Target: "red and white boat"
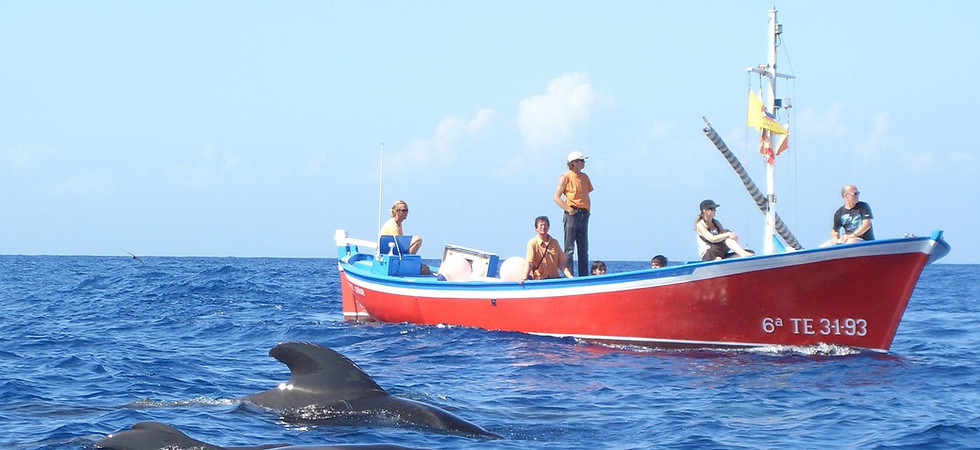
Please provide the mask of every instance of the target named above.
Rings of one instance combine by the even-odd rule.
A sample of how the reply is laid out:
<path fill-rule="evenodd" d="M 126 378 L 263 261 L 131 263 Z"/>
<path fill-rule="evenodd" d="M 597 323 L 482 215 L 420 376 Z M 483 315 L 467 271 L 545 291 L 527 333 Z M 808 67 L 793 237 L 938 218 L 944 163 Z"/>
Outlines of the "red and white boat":
<path fill-rule="evenodd" d="M 481 276 L 458 281 L 443 281 L 443 277 L 419 275 L 420 257 L 399 252 L 407 243 L 386 235 L 380 242 L 351 239 L 345 230 L 336 231 L 344 319 L 432 325 L 445 324 L 564 337 L 609 343 L 663 347 L 746 347 L 775 345 L 798 346 L 833 344 L 887 353 L 923 267 L 945 256 L 951 250 L 939 230 L 926 237 L 907 237 L 780 253 L 776 232 L 781 226 L 775 213 L 772 190 L 772 156 L 767 161 L 768 195 L 757 201 L 767 214 L 767 240 L 764 255 L 568 279 L 507 281 L 498 277 L 497 255 L 447 245 L 443 265 L 451 258 L 463 258 Z M 775 80 L 775 43 L 781 29 L 770 11 L 770 63 L 752 70 L 770 79 L 768 106 L 770 112 L 781 103 L 773 99 Z M 795 240 L 779 229 L 779 235 L 794 248 Z M 766 147 L 771 133 L 762 132 Z"/>
<path fill-rule="evenodd" d="M 378 255 L 360 252 L 358 245 L 346 241 L 338 248 L 344 319 L 435 325 L 448 324 L 553 336 L 569 336 L 591 341 L 663 347 L 746 346 L 782 345 L 803 346 L 826 343 L 887 352 L 923 267 L 950 251 L 940 231 L 929 236 L 883 240 L 795 252 L 689 264 L 579 278 L 523 281 L 440 281 L 434 276 L 398 275 L 397 268 L 418 265 L 414 255 Z M 395 274 L 378 273 L 394 266 Z"/>

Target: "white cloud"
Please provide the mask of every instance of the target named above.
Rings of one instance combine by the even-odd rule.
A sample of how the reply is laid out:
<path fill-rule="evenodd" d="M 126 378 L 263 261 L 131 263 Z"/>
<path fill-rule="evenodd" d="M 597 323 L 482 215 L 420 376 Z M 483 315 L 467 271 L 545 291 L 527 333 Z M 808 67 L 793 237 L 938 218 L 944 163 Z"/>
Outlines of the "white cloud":
<path fill-rule="evenodd" d="M 921 171 L 934 168 L 936 164 L 936 159 L 934 154 L 931 150 L 926 152 L 914 154 L 903 154 L 899 156 L 900 161 L 907 167 L 914 170 Z"/>
<path fill-rule="evenodd" d="M 670 137 L 674 134 L 679 127 L 679 121 L 673 119 L 672 121 L 655 123 L 649 132 L 648 137 L 654 140 Z"/>
<path fill-rule="evenodd" d="M 587 121 L 596 105 L 612 104 L 612 98 L 601 94 L 591 85 L 587 76 L 583 74 L 566 74 L 549 82 L 546 93 L 525 99 L 520 102 L 517 122 L 526 146 L 532 149 L 552 147 L 567 142 L 577 126 Z"/>
<path fill-rule="evenodd" d="M 518 106 L 518 116 L 516 120 L 502 116 L 491 108 L 482 108 L 471 118 L 450 115 L 441 120 L 436 126 L 431 137 L 409 142 L 403 150 L 394 152 L 385 158 L 386 167 L 410 166 L 420 168 L 432 165 L 443 166 L 459 162 L 461 154 L 478 148 L 496 152 L 498 165 L 493 172 L 494 177 L 507 177 L 520 172 L 529 164 L 533 164 L 534 158 L 522 151 L 521 146 L 516 140 L 520 136 L 526 148 L 540 149 L 563 144 L 570 139 L 576 128 L 589 120 L 597 106 L 613 103 L 611 97 L 603 95 L 593 88 L 587 76 L 580 74 L 566 74 L 548 82 L 546 93 L 521 100 Z M 671 132 L 677 123 L 656 124 L 654 132 L 658 137 Z"/>
<path fill-rule="evenodd" d="M 308 158 L 304 167 L 304 172 L 308 175 L 317 175 L 324 171 L 330 161 L 329 156 L 325 150 L 312 155 Z"/>
<path fill-rule="evenodd" d="M 50 158 L 55 152 L 54 148 L 50 146 L 38 144 L 24 144 L 3 150 L 0 154 L 0 167 L 7 167 L 15 171 L 25 170 Z"/>
<path fill-rule="evenodd" d="M 203 156 L 204 164 L 222 174 L 234 172 L 238 170 L 243 166 L 242 159 L 237 155 L 230 152 L 218 150 L 212 146 L 208 146 L 204 151 Z"/>
<path fill-rule="evenodd" d="M 873 119 L 873 127 L 868 134 L 865 141 L 855 146 L 856 153 L 863 156 L 873 156 L 884 150 L 888 150 L 893 147 L 892 140 L 888 134 L 889 116 L 887 112 L 876 115 Z"/>
<path fill-rule="evenodd" d="M 499 160 L 496 166 L 492 173 L 495 178 L 508 178 L 525 170 L 528 164 L 526 160 L 520 156 L 509 159 Z"/>
<path fill-rule="evenodd" d="M 954 152 L 949 155 L 950 160 L 956 163 L 968 163 L 972 164 L 974 160 L 973 156 L 971 154 L 964 152 L 960 151 L 958 152 Z"/>
<path fill-rule="evenodd" d="M 428 139 L 414 141 L 408 144 L 405 150 L 395 153 L 386 165 L 391 164 L 395 166 L 410 165 L 416 166 L 425 165 L 432 161 L 445 165 L 455 160 L 463 142 L 486 127 L 497 115 L 493 109 L 483 108 L 478 111 L 473 119 L 468 120 L 464 118 L 454 115 L 444 118 L 436 127 L 432 137 Z"/>
<path fill-rule="evenodd" d="M 829 110 L 821 114 L 809 108 L 803 110 L 800 114 L 797 120 L 804 135 L 819 137 L 828 137 L 840 139 L 846 134 L 846 128 L 842 123 L 842 115 L 844 108 L 843 103 L 835 103 Z"/>
<path fill-rule="evenodd" d="M 208 146 L 201 152 L 199 160 L 195 164 L 185 165 L 179 165 L 171 168 L 172 175 L 184 188 L 197 189 L 211 187 L 224 184 L 229 179 L 239 179 L 246 178 L 248 174 L 248 164 L 239 156 L 231 152 L 220 150 L 212 146 Z"/>
<path fill-rule="evenodd" d="M 45 189 L 48 194 L 55 196 L 89 196 L 111 191 L 111 184 L 103 173 L 89 172 L 74 175 L 70 177 L 60 179 L 49 182 Z"/>

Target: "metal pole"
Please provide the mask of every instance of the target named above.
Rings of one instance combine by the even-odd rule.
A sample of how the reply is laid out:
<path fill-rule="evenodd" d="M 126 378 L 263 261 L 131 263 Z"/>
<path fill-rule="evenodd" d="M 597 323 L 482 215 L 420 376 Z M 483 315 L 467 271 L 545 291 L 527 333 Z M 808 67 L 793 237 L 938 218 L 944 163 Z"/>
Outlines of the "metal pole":
<path fill-rule="evenodd" d="M 377 232 L 380 233 L 381 228 L 382 224 L 383 196 L 383 184 L 384 162 L 384 145 L 382 141 L 380 152 L 380 174 L 379 189 L 378 212 L 378 219 Z"/>
<path fill-rule="evenodd" d="M 775 252 L 774 241 L 776 222 L 775 168 L 774 166 L 775 158 L 767 158 L 766 165 L 767 208 L 764 241 L 764 254 L 771 254 Z M 765 100 L 765 105 L 768 111 L 775 111 L 776 69 L 776 39 L 781 30 L 776 20 L 777 11 L 774 9 L 769 11 L 769 24 L 768 28 L 769 38 L 768 61 L 765 74 L 768 81 L 768 96 Z M 765 148 L 772 148 L 772 133 L 765 133 Z"/>

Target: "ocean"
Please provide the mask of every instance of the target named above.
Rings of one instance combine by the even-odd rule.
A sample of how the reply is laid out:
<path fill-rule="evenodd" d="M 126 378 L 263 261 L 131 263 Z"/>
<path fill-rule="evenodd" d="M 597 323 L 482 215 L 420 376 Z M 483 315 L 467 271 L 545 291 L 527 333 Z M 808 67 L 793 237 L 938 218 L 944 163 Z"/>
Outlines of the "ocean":
<path fill-rule="evenodd" d="M 346 323 L 342 321 L 336 259 L 145 257 L 142 263 L 128 257 L 0 256 L 0 449 L 88 449 L 99 439 L 145 420 L 166 423 L 199 440 L 219 446 L 243 446 L 285 442 L 297 445 L 393 444 L 416 448 L 542 449 L 567 448 L 980 448 L 980 265 L 931 265 L 924 270 L 888 355 L 835 347 L 667 350 L 607 347 L 565 339 L 457 327 Z M 394 395 L 437 406 L 504 438 L 487 440 L 404 427 L 369 425 L 330 426 L 292 421 L 235 399 L 275 387 L 289 379 L 289 368 L 267 355 L 272 346 L 284 341 L 308 341 L 329 347 L 351 358 L 382 387 Z M 646 262 L 611 262 L 610 272 L 642 267 Z"/>

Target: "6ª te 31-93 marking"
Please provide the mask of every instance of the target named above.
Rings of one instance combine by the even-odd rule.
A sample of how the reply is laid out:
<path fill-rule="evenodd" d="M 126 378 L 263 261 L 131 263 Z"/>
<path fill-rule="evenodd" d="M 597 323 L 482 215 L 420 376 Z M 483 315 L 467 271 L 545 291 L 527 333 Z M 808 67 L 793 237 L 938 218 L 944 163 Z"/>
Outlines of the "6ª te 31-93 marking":
<path fill-rule="evenodd" d="M 823 318 L 789 318 L 785 321 L 781 318 L 766 317 L 761 321 L 762 330 L 766 333 L 772 333 L 786 325 L 793 334 L 816 335 L 831 335 L 864 336 L 868 334 L 868 323 L 865 319 L 857 318 L 837 318 L 833 319 Z"/>

